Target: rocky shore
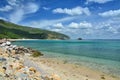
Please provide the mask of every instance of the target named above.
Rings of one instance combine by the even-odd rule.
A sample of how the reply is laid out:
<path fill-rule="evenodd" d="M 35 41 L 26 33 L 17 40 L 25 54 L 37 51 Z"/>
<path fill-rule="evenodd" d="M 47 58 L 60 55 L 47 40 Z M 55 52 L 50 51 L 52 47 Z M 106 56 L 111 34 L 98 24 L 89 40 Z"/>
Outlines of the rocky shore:
<path fill-rule="evenodd" d="M 38 67 L 33 66 L 29 64 L 30 65 L 27 65 L 28 63 L 29 62 L 24 59 L 26 55 L 29 56 L 35 57 L 43 55 L 43 54 L 37 51 L 30 48 L 27 48 L 20 46 L 10 44 L 12 43 L 8 41 L 5 42 L 1 42 L 0 47 L 0 80 L 61 80 L 59 76 L 56 74 L 43 74 L 41 70 L 41 73 L 40 70 L 36 69 Z"/>

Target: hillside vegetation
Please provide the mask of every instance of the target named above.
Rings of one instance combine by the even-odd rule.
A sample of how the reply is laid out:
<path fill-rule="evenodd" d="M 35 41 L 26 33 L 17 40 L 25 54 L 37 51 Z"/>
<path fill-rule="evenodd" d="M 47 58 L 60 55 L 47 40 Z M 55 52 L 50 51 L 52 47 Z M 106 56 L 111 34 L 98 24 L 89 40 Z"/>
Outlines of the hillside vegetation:
<path fill-rule="evenodd" d="M 27 38 L 28 39 L 69 39 L 69 37 L 68 36 L 57 32 L 45 30 L 36 28 L 28 27 L 19 25 L 9 22 L 5 21 L 0 19 L 0 38 L 4 38 L 15 39 Z"/>

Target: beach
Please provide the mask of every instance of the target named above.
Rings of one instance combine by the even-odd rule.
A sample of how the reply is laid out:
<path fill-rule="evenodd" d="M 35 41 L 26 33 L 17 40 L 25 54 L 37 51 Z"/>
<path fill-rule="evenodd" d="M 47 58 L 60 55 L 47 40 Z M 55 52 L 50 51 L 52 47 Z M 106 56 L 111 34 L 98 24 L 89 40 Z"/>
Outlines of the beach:
<path fill-rule="evenodd" d="M 63 80 L 119 80 L 119 78 L 112 76 L 106 74 L 99 71 L 94 70 L 87 67 L 81 65 L 77 65 L 65 62 L 65 61 L 60 60 L 53 58 L 55 59 L 51 58 L 46 58 L 44 57 L 36 58 L 26 57 L 28 58 L 27 60 L 29 59 L 39 66 L 44 70 L 48 72 L 49 74 L 53 73 L 51 74 L 58 74 L 61 78 Z"/>
<path fill-rule="evenodd" d="M 30 67 L 35 68 L 33 69 L 37 71 L 37 74 L 38 72 L 40 76 L 39 78 L 41 79 L 35 79 L 37 80 L 119 80 L 120 78 L 120 77 L 112 75 L 113 74 L 105 73 L 104 71 L 95 69 L 94 66 L 92 69 L 91 67 L 95 65 L 91 65 L 90 67 L 83 64 L 81 64 L 70 62 L 71 61 L 73 60 L 70 58 L 70 61 L 65 57 L 68 57 L 70 56 L 63 56 L 63 54 L 61 59 L 60 57 L 61 55 L 56 54 L 58 55 L 55 58 L 55 53 L 49 53 L 45 54 L 47 53 L 43 51 L 42 52 L 43 55 L 38 57 L 32 57 L 30 52 L 26 52 L 26 49 L 30 50 L 29 48 L 17 45 L 18 48 L 21 48 L 16 51 L 21 51 L 21 50 L 25 52 L 20 52 L 20 54 L 18 54 L 17 55 L 17 56 L 19 55 L 19 57 L 16 58 L 20 58 L 21 60 L 25 60 L 21 63 L 25 64 L 23 66 L 27 67 L 28 71 Z M 12 57 L 7 57 L 9 56 L 5 55 L 7 53 L 1 53 L 2 55 L 0 57 L 6 58 L 9 59 L 9 58 L 11 59 Z M 83 60 L 79 58 L 79 63 L 82 63 L 83 61 Z M 88 64 L 92 62 L 93 61 L 86 61 L 86 64 Z M 2 52 L 4 48 L 5 47 L 1 48 L 0 47 L 0 52 Z M 14 56 L 16 56 L 16 55 L 16 54 L 15 55 L 13 50 L 11 54 Z M 18 42 L 12 42 L 14 43 L 13 45 Z M 0 63 L 1 67 L 2 66 L 4 65 Z M 97 66 L 96 64 L 97 67 L 101 67 L 101 65 Z M 52 78 L 55 77 L 53 78 L 55 79 L 51 79 L 51 77 L 52 75 Z M 73 59 L 75 58 L 72 55 Z M 24 53 L 24 55 L 22 54 L 21 53 Z M 8 63 L 10 62 L 8 61 L 7 61 Z M 36 75 L 32 76 L 35 77 L 35 76 Z M 20 64 L 16 65 L 17 66 Z M 19 77 L 21 78 L 20 75 Z M 53 56 L 54 54 L 54 58 Z M 42 75 L 42 79 L 41 77 Z M 20 42 L 21 44 L 21 41 Z M 26 41 L 25 42 L 26 44 Z"/>
<path fill-rule="evenodd" d="M 39 58 L 36 58 L 30 59 L 35 61 L 33 62 L 36 63 L 41 67 L 42 65 L 44 70 L 44 67 L 46 72 L 46 70 L 51 73 L 56 73 L 60 75 L 63 80 L 65 79 L 73 80 L 86 79 L 86 78 L 96 80 L 102 80 L 102 78 L 108 80 L 118 80 L 120 79 L 119 76 L 120 72 L 119 68 L 120 64 L 119 59 L 119 44 L 119 40 L 98 40 L 81 40 L 83 41 L 68 40 L 62 41 L 64 40 L 26 40 L 21 41 L 15 42 L 12 43 L 20 46 L 22 45 L 26 47 L 30 47 L 40 51 L 45 55 Z M 65 78 L 63 79 L 63 77 L 67 77 Z M 45 67 L 46 66 L 48 67 Z M 66 75 L 68 76 L 65 76 Z"/>

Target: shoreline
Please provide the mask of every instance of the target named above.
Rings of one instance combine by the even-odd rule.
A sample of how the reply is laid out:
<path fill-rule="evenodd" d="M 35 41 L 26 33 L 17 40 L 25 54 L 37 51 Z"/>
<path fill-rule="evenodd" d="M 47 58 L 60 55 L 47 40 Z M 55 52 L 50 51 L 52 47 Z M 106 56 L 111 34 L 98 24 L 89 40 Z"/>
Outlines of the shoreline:
<path fill-rule="evenodd" d="M 45 57 L 46 56 L 36 57 L 37 58 L 32 57 L 28 54 L 24 53 L 26 54 L 20 57 L 20 58 L 24 59 L 24 65 L 29 67 L 33 67 L 39 72 L 43 75 L 51 75 L 49 74 L 55 75 L 54 78 L 57 74 L 57 78 L 58 78 L 58 75 L 60 79 L 55 79 L 56 80 L 80 80 L 78 79 L 83 80 L 119 80 L 120 78 L 115 77 L 104 73 L 93 69 L 91 69 L 87 67 L 82 65 L 74 64 L 67 62 L 66 61 L 55 58 Z M 43 80 L 45 80 L 44 78 Z"/>
<path fill-rule="evenodd" d="M 27 40 L 25 41 L 30 40 L 62 40 L 60 39 L 7 39 L 8 41 L 13 42 L 18 41 L 22 41 Z M 69 39 L 68 38 L 68 40 L 69 40 Z"/>
<path fill-rule="evenodd" d="M 17 41 L 28 40 L 41 40 L 39 39 L 8 39 L 8 41 L 15 42 L 13 41 Z"/>
<path fill-rule="evenodd" d="M 91 69 L 82 65 L 73 64 L 62 61 L 64 60 L 59 60 L 55 58 L 45 58 L 47 57 L 34 58 L 28 57 L 28 59 L 29 59 L 40 66 L 43 66 L 43 70 L 44 68 L 47 72 L 52 73 L 54 73 L 60 75 L 60 76 L 62 79 L 63 80 L 79 80 L 77 79 L 86 80 L 119 80 L 119 78 L 115 77 L 99 71 Z"/>
<path fill-rule="evenodd" d="M 79 56 L 81 57 L 77 56 L 73 55 L 75 56 L 71 55 L 73 56 L 70 55 L 66 55 L 59 53 L 49 52 L 43 51 L 44 55 L 45 53 L 44 58 L 48 59 L 46 58 L 55 59 L 56 59 L 56 62 L 58 60 L 63 62 L 68 63 L 75 65 L 78 64 L 76 65 L 80 65 L 88 68 L 92 70 L 104 73 L 108 75 L 110 75 L 114 77 L 119 77 L 119 80 L 120 78 L 119 74 L 120 76 L 120 69 L 119 71 L 120 66 L 119 68 L 120 62 L 111 60 L 97 58 L 93 58 L 85 56 Z"/>

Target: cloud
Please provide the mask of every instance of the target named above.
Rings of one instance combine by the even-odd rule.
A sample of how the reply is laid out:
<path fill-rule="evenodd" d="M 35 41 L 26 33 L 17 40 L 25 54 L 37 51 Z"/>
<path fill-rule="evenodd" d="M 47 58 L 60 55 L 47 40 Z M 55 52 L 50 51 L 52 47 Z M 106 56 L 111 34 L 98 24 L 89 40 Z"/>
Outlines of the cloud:
<path fill-rule="evenodd" d="M 67 17 L 59 19 L 45 20 L 35 21 L 31 21 L 30 24 L 26 24 L 33 27 L 42 28 L 46 28 L 54 25 L 55 24 L 63 22 L 74 20 L 76 17 Z M 59 25 L 60 25 L 61 24 L 59 24 Z"/>
<path fill-rule="evenodd" d="M 92 27 L 92 24 L 88 22 L 84 21 L 83 22 L 77 23 L 73 22 L 68 25 L 70 28 L 79 29 L 87 29 Z"/>
<path fill-rule="evenodd" d="M 11 6 L 7 5 L 4 7 L 0 8 L 0 11 L 6 12 L 12 10 L 13 8 Z"/>
<path fill-rule="evenodd" d="M 23 20 L 24 12 L 22 9 L 18 9 L 20 10 L 17 10 L 9 16 L 10 21 L 16 23 L 21 22 L 19 21 Z"/>
<path fill-rule="evenodd" d="M 2 19 L 7 21 L 7 19 L 3 17 L 0 17 L 0 19 Z"/>
<path fill-rule="evenodd" d="M 120 9 L 116 10 L 112 10 L 101 13 L 97 14 L 103 17 L 109 17 L 120 16 Z"/>
<path fill-rule="evenodd" d="M 50 29 L 53 31 L 57 32 L 61 32 L 61 29 Z"/>
<path fill-rule="evenodd" d="M 43 7 L 44 10 L 49 10 L 51 9 L 47 7 Z"/>
<path fill-rule="evenodd" d="M 114 34 L 119 34 L 120 33 L 119 31 L 120 25 L 119 23 L 120 23 L 120 21 L 118 21 L 118 19 L 115 19 L 113 18 L 113 19 L 112 18 L 98 23 L 94 25 L 96 28 L 95 28 L 95 31 L 97 31 L 97 33 L 102 35 L 114 35 L 115 36 Z M 119 19 L 120 20 L 120 19 Z M 96 25 L 96 26 L 95 25 Z"/>
<path fill-rule="evenodd" d="M 39 8 L 39 6 L 37 4 L 29 2 L 29 4 L 28 2 L 25 6 L 25 4 L 21 4 L 21 6 L 16 6 L 18 7 L 14 8 L 14 10 L 9 16 L 9 20 L 12 22 L 17 23 L 21 21 L 25 18 L 25 15 L 37 12 Z"/>
<path fill-rule="evenodd" d="M 29 3 L 25 6 L 24 6 L 23 10 L 24 8 L 24 13 L 26 14 L 33 13 L 37 12 L 40 7 L 36 4 L 34 3 Z"/>
<path fill-rule="evenodd" d="M 0 11 L 4 12 L 8 12 L 10 13 L 6 16 L 9 22 L 10 21 L 16 23 L 18 23 L 27 17 L 26 16 L 26 15 L 34 13 L 38 11 L 40 7 L 40 5 L 39 5 L 33 1 L 29 1 L 25 3 L 24 0 L 6 0 L 8 4 L 1 8 L 0 7 Z"/>
<path fill-rule="evenodd" d="M 63 28 L 64 27 L 62 23 L 56 23 L 58 24 L 54 24 L 53 27 L 59 29 Z"/>
<path fill-rule="evenodd" d="M 112 32 L 112 33 L 117 34 L 118 33 L 117 29 L 114 28 L 110 26 L 107 31 Z"/>
<path fill-rule="evenodd" d="M 100 3 L 101 4 L 106 3 L 114 0 L 87 0 L 86 4 L 88 4 L 90 2 Z"/>
<path fill-rule="evenodd" d="M 90 10 L 86 7 L 84 8 L 77 6 L 79 7 L 77 7 L 70 9 L 66 8 L 62 9 L 63 8 L 57 8 L 53 10 L 53 13 L 61 13 L 71 15 L 83 15 L 81 14 L 90 15 L 91 14 Z"/>
<path fill-rule="evenodd" d="M 120 34 L 120 23 L 119 25 L 120 21 L 120 18 L 111 19 L 107 19 L 102 21 L 96 22 L 83 21 L 79 22 L 73 22 L 78 19 L 78 16 L 73 16 L 75 17 L 69 17 L 58 19 L 47 20 L 33 21 L 30 23 L 27 24 L 30 26 L 40 28 L 54 31 L 66 34 L 72 37 L 73 39 L 73 37 L 76 38 L 80 37 L 85 38 L 116 38 L 116 36 Z M 58 26 L 60 26 L 63 28 L 60 28 Z M 55 28 L 57 27 L 58 27 L 59 28 Z"/>
<path fill-rule="evenodd" d="M 79 28 L 79 24 L 74 22 L 70 23 L 68 26 L 71 28 L 77 28 L 75 29 Z"/>
<path fill-rule="evenodd" d="M 17 6 L 20 1 L 23 1 L 21 0 L 7 0 L 8 4 L 12 6 Z"/>

